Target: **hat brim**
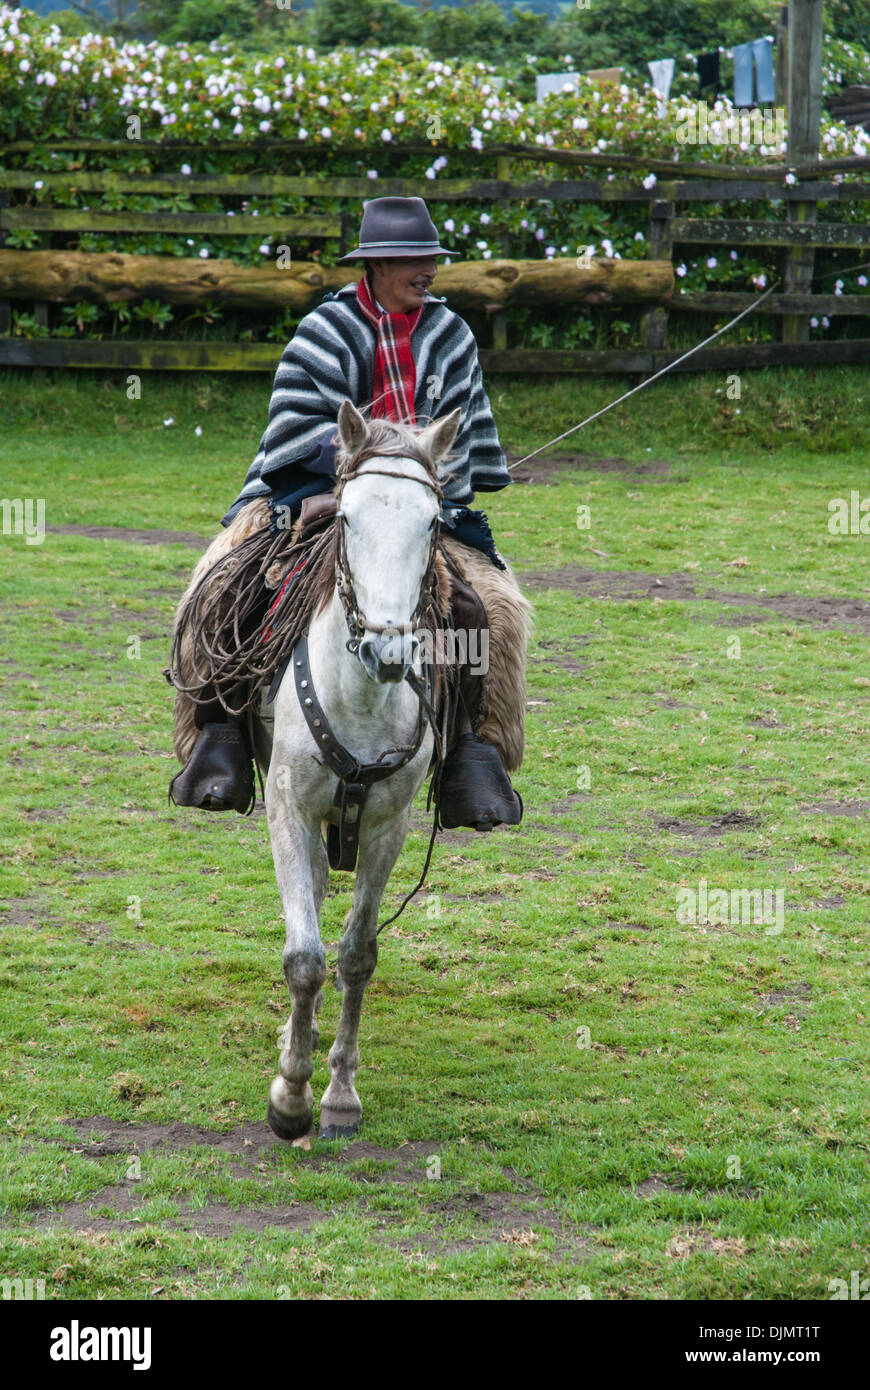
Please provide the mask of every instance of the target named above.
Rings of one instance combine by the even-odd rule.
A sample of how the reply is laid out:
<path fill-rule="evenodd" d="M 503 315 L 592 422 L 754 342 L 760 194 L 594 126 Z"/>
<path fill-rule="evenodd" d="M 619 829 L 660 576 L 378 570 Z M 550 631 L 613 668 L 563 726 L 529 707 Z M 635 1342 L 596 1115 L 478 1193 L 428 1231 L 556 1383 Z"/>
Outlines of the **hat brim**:
<path fill-rule="evenodd" d="M 447 250 L 439 245 L 434 246 L 428 245 L 423 247 L 393 246 L 383 244 L 375 246 L 359 247 L 339 258 L 338 265 L 351 261 L 373 258 L 385 259 L 390 258 L 425 258 L 442 255 L 449 256 L 461 256 L 460 252 Z"/>

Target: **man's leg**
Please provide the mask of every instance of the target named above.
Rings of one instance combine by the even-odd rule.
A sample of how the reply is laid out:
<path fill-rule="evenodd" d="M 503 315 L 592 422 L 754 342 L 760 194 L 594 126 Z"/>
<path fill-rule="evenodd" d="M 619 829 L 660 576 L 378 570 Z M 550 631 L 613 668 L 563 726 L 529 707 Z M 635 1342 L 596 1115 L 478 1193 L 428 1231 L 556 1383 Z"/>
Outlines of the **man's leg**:
<path fill-rule="evenodd" d="M 493 628 L 479 591 L 454 577 L 451 610 L 455 648 L 463 654 L 455 689 L 458 706 L 454 735 L 441 775 L 438 794 L 439 815 L 444 828 L 466 826 L 486 832 L 498 824 L 518 824 L 522 816 L 522 802 L 511 785 L 499 747 L 500 733 L 488 715 L 487 686 L 493 644 L 522 641 L 521 669 L 525 662 L 525 624 L 511 624 L 511 632 Z M 468 547 L 451 548 L 452 557 L 467 573 Z M 482 555 L 479 560 L 490 570 L 496 569 Z M 490 578 L 484 570 L 477 582 Z M 510 743 L 504 745 L 510 757 Z M 522 695 L 524 715 L 524 681 Z"/>

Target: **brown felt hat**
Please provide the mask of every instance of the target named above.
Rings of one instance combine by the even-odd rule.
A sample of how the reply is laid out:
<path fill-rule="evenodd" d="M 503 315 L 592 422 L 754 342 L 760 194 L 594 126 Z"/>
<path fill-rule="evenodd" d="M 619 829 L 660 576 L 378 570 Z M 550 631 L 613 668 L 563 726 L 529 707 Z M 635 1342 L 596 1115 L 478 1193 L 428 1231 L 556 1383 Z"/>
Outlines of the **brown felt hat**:
<path fill-rule="evenodd" d="M 340 258 L 338 263 L 374 257 L 423 257 L 433 255 L 460 255 L 440 246 L 437 230 L 421 197 L 382 197 L 365 202 L 358 247 Z"/>

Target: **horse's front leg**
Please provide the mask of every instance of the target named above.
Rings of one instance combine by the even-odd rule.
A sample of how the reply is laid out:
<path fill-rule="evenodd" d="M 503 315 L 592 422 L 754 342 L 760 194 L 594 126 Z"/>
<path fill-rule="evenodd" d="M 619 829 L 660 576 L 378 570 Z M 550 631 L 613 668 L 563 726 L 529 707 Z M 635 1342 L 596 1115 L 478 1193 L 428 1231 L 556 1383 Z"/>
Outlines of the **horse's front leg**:
<path fill-rule="evenodd" d="M 326 855 L 319 833 L 311 833 L 293 821 L 281 803 L 268 813 L 277 879 L 284 907 L 286 930 L 283 965 L 292 1005 L 292 1013 L 283 1034 L 279 1070 L 270 1087 L 268 1121 L 273 1131 L 282 1139 L 292 1140 L 308 1134 L 312 1126 L 313 1098 L 310 1082 L 313 1066 L 312 1052 L 316 1042 L 315 1011 L 326 975 L 326 958 L 319 931 L 319 915 L 328 877 Z"/>
<path fill-rule="evenodd" d="M 322 1098 L 319 1131 L 321 1139 L 352 1138 L 359 1126 L 363 1109 L 355 1088 L 355 1076 L 359 1065 L 358 1032 L 365 989 L 376 967 L 378 954 L 377 929 L 378 912 L 384 890 L 407 833 L 408 815 L 406 810 L 367 843 L 363 830 L 352 907 L 345 921 L 345 930 L 339 946 L 338 965 L 342 988 L 342 1005 L 338 1031 L 328 1057 L 332 1078 Z"/>

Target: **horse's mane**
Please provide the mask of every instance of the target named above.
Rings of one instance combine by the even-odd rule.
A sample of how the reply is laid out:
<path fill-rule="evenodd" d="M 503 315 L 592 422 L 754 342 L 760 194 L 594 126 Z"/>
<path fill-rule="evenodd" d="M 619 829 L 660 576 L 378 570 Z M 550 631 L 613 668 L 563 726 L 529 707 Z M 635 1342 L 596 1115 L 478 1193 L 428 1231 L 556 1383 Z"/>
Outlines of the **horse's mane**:
<path fill-rule="evenodd" d="M 338 530 L 334 514 L 307 527 L 300 516 L 292 528 L 273 532 L 267 524 L 246 534 L 221 557 L 186 594 L 177 614 L 170 668 L 174 684 L 196 703 L 206 704 L 216 698 L 233 714 L 254 706 L 311 621 L 330 602 L 334 590 Z M 419 444 L 419 426 L 378 419 L 369 422 L 367 437 L 360 449 L 349 455 L 340 445 L 336 452 L 338 486 L 354 477 L 365 462 L 376 457 L 409 458 L 422 465 L 433 482 L 438 482 L 438 465 L 427 448 Z M 439 614 L 447 613 L 451 581 L 442 554 L 436 554 L 436 606 Z M 263 618 L 264 610 L 277 598 L 286 580 L 286 587 L 270 623 Z M 304 560 L 304 566 L 294 580 L 287 579 Z M 433 624 L 438 615 L 429 614 L 428 622 Z"/>
<path fill-rule="evenodd" d="M 374 457 L 399 457 L 412 459 L 421 464 L 433 482 L 438 482 L 438 465 L 427 446 L 421 443 L 420 436 L 421 426 L 379 418 L 368 421 L 368 434 L 361 448 L 352 454 L 348 454 L 340 445 L 336 452 L 339 479 L 351 478 L 365 462 Z"/>

